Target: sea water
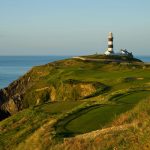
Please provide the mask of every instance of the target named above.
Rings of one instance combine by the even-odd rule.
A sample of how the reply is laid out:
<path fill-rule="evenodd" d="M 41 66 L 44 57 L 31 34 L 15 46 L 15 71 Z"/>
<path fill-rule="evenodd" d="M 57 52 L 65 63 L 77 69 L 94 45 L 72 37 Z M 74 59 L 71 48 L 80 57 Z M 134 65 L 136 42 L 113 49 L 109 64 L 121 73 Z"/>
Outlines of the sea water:
<path fill-rule="evenodd" d="M 24 74 L 34 66 L 41 65 L 58 60 L 67 58 L 70 56 L 0 56 L 0 89 L 6 87 L 12 82 L 17 79 Z M 150 62 L 150 57 L 146 56 L 137 56 L 137 58 L 138 58 L 145 62 Z"/>
<path fill-rule="evenodd" d="M 24 74 L 34 66 L 41 65 L 58 60 L 67 58 L 70 56 L 0 56 L 0 89 L 5 87 L 7 86 L 12 82 L 17 79 Z"/>

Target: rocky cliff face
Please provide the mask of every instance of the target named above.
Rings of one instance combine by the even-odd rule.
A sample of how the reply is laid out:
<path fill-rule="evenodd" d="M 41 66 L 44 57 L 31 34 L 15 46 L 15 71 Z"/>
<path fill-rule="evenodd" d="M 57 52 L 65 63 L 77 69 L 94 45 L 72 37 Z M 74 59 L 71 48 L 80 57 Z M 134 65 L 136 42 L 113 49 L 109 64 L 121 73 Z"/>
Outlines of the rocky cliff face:
<path fill-rule="evenodd" d="M 28 100 L 28 95 L 31 95 L 33 99 L 32 103 L 32 107 L 34 105 L 38 105 L 44 103 L 48 101 L 58 101 L 75 100 L 79 100 L 95 96 L 101 93 L 101 91 L 105 90 L 107 88 L 105 85 L 98 82 L 87 82 L 75 80 L 66 80 L 57 87 L 57 86 L 50 85 L 46 87 L 38 88 L 40 89 L 31 90 L 30 92 L 26 93 L 29 87 L 29 85 L 25 84 L 27 82 L 25 82 L 21 84 L 19 83 L 23 81 L 17 81 L 12 84 L 7 88 L 0 91 L 0 103 L 1 101 L 0 110 L 1 110 L 0 114 L 0 118 L 2 119 L 9 116 L 14 114 L 23 109 L 30 106 L 30 102 Z"/>
<path fill-rule="evenodd" d="M 14 114 L 20 110 L 24 109 L 23 108 L 23 96 L 26 92 L 26 91 L 30 86 L 31 88 L 32 82 L 31 83 L 29 79 L 30 79 L 29 74 L 31 73 L 28 73 L 24 75 L 24 76 L 10 84 L 9 86 L 5 88 L 0 90 L 0 118 L 3 118 L 5 116 L 4 113 L 8 114 L 6 116 L 9 114 L 9 115 L 13 115 Z"/>

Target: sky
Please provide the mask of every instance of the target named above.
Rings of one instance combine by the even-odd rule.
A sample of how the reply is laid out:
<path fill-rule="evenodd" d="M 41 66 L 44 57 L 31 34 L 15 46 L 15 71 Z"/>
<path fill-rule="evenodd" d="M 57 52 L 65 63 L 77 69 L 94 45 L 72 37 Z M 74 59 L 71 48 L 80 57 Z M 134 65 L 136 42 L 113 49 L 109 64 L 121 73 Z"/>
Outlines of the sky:
<path fill-rule="evenodd" d="M 114 50 L 118 51 L 122 48 L 132 52 L 137 55 L 150 55 L 150 8 L 150 0 L 0 0 L 0 55 L 78 55 L 99 53 L 103 53 L 107 48 L 107 40 L 108 32 L 113 32 L 114 36 Z"/>

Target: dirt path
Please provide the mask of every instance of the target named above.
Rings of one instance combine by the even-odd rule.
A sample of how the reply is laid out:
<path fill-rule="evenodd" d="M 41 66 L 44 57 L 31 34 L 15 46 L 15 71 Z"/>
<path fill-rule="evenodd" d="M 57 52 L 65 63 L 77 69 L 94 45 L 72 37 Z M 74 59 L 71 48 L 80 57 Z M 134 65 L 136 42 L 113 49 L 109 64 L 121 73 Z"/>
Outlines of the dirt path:
<path fill-rule="evenodd" d="M 101 62 L 128 62 L 126 61 L 115 59 L 97 59 L 91 58 L 77 57 L 72 57 L 75 59 L 83 60 L 84 61 L 88 61 Z"/>

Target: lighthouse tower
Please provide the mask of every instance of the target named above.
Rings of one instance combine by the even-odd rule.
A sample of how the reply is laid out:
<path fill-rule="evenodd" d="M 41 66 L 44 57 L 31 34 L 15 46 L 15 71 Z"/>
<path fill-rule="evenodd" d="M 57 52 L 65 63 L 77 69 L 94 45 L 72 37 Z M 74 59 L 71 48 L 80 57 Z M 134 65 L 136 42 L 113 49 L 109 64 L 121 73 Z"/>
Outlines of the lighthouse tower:
<path fill-rule="evenodd" d="M 108 48 L 106 52 L 104 53 L 107 55 L 113 55 L 114 54 L 113 47 L 113 33 L 111 32 L 109 32 L 108 39 Z"/>

